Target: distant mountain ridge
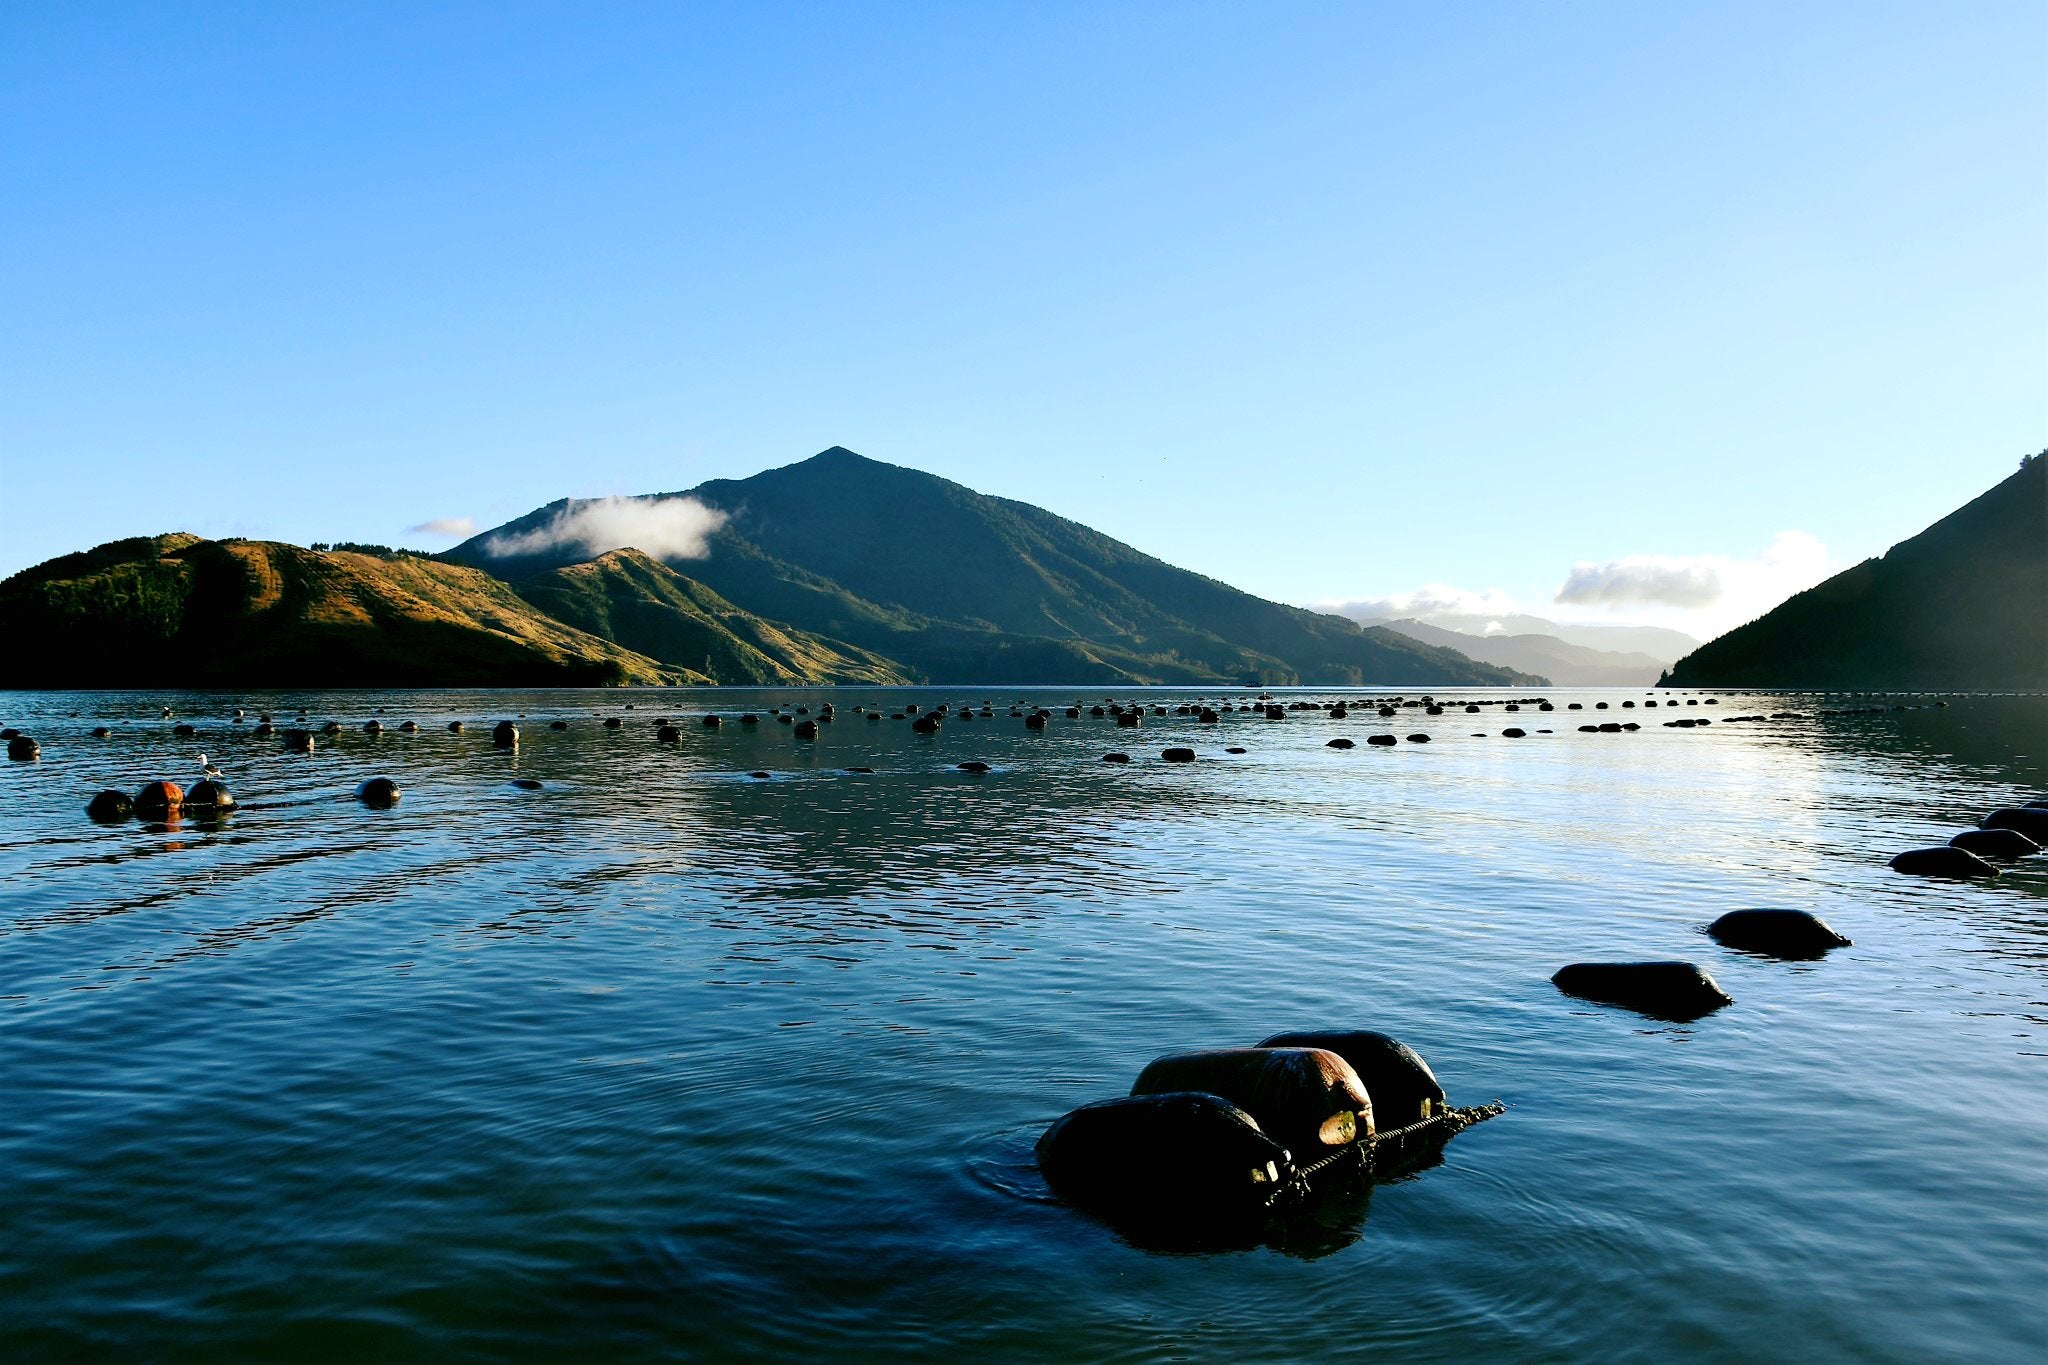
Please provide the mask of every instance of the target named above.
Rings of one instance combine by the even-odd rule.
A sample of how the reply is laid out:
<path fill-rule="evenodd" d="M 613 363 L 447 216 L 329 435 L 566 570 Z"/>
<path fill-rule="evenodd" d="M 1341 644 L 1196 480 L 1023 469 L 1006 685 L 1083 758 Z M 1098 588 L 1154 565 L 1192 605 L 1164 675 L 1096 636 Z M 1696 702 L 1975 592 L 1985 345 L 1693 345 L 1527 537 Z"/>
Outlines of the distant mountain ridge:
<path fill-rule="evenodd" d="M 2048 688 L 2048 459 L 2037 453 L 2001 483 L 1878 558 L 1869 559 L 1790 599 L 1760 618 L 1722 636 L 1675 662 L 1665 680 L 1669 685 L 1863 689 Z"/>
<path fill-rule="evenodd" d="M 1364 610 L 1361 604 L 1350 604 L 1337 610 L 1366 625 L 1390 625 L 1397 620 L 1408 620 L 1467 636 L 1486 638 L 1504 635 L 1543 635 L 1578 647 L 1604 652 L 1644 655 L 1665 665 L 1700 647 L 1703 642 L 1677 630 L 1662 627 L 1565 623 L 1521 612 L 1491 614 L 1464 612 L 1430 611 L 1390 614 L 1381 609 Z"/>
<path fill-rule="evenodd" d="M 872 460 L 835 446 L 810 459 L 752 476 L 639 499 L 693 498 L 725 518 L 708 537 L 709 556 L 668 564 L 749 613 L 895 662 L 918 681 L 1231 684 L 1537 685 L 1541 679 L 1347 619 L 1270 602 L 1161 561 L 1031 504 L 990 497 L 933 475 Z M 529 545 L 559 519 L 587 505 L 564 499 L 477 535 L 446 555 L 519 584 L 593 557 L 586 546 L 561 544 L 505 555 L 503 544 Z"/>
<path fill-rule="evenodd" d="M 1653 686 L 1670 662 L 1643 654 L 1587 648 L 1544 633 L 1472 635 L 1445 629 L 1412 618 L 1387 622 L 1385 627 L 1426 642 L 1457 650 L 1473 658 L 1530 673 L 1539 673 L 1560 686 Z"/>

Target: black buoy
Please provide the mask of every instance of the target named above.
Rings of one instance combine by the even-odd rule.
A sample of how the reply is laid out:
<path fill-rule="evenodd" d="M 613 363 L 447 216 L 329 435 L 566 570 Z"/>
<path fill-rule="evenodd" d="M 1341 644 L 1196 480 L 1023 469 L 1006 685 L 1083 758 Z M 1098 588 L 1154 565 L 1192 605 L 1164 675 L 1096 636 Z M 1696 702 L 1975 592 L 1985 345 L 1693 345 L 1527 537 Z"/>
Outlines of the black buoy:
<path fill-rule="evenodd" d="M 1563 993 L 1592 1001 L 1620 1006 L 1650 1017 L 1678 1022 L 1689 1022 L 1733 1002 L 1710 975 L 1696 964 L 1679 961 L 1580 963 L 1563 967 L 1551 979 Z"/>
<path fill-rule="evenodd" d="M 237 806 L 236 799 L 221 781 L 211 779 L 203 779 L 185 792 L 182 804 L 187 808 L 212 811 L 227 811 Z"/>
<path fill-rule="evenodd" d="M 795 723 L 792 732 L 794 738 L 798 740 L 814 740 L 818 737 L 819 731 L 818 722 L 807 719 Z"/>
<path fill-rule="evenodd" d="M 126 793 L 116 790 L 103 790 L 93 798 L 86 809 L 89 818 L 96 822 L 109 823 L 126 820 L 134 814 L 134 802 Z"/>
<path fill-rule="evenodd" d="M 1242 755 L 1248 752 L 1246 748 L 1239 746 L 1232 746 L 1225 748 L 1224 753 L 1232 755 Z"/>
<path fill-rule="evenodd" d="M 1396 736 L 1389 734 L 1376 734 L 1368 736 L 1367 743 L 1372 746 L 1385 747 L 1397 745 L 1399 741 Z"/>
<path fill-rule="evenodd" d="M 462 733 L 464 729 L 464 722 L 457 720 L 448 723 L 447 728 L 450 733 Z"/>
<path fill-rule="evenodd" d="M 2011 860 L 2041 852 L 2041 844 L 2016 829 L 2004 827 L 1969 829 L 1950 839 L 1950 846 L 1965 850 L 1981 858 Z"/>
<path fill-rule="evenodd" d="M 22 761 L 33 761 L 38 759 L 40 754 L 40 744 L 31 737 L 18 733 L 7 740 L 7 752 L 9 760 Z"/>
<path fill-rule="evenodd" d="M 1708 927 L 1707 933 L 1724 946 L 1789 960 L 1819 958 L 1833 948 L 1850 945 L 1851 941 L 1816 916 L 1801 910 L 1763 908 L 1735 910 L 1722 915 Z"/>
<path fill-rule="evenodd" d="M 388 808 L 398 803 L 402 795 L 401 790 L 394 780 L 384 777 L 376 777 L 365 781 L 357 787 L 356 796 L 364 805 L 374 808 Z"/>
<path fill-rule="evenodd" d="M 2015 830 L 2038 844 L 2048 842 L 2048 809 L 2023 806 L 2002 808 L 1993 812 L 1980 821 L 1980 827 L 1986 829 L 2008 829 Z"/>
<path fill-rule="evenodd" d="M 543 789 L 543 784 L 540 780 L 529 778 L 518 778 L 511 781 L 510 785 L 517 789 L 529 791 L 537 791 Z"/>
<path fill-rule="evenodd" d="M 913 730 L 918 733 L 928 735 L 937 733 L 941 726 L 941 719 L 935 714 L 925 714 L 918 716 L 912 725 Z"/>
<path fill-rule="evenodd" d="M 560 732 L 569 729 L 567 721 L 558 719 L 550 722 L 549 730 Z"/>
<path fill-rule="evenodd" d="M 1171 763 L 1184 763 L 1196 761 L 1196 752 L 1192 748 L 1184 747 L 1170 747 L 1163 750 L 1161 756 L 1164 761 Z"/>
<path fill-rule="evenodd" d="M 1339 737 L 1326 741 L 1326 747 L 1341 750 L 1347 750 L 1355 747 L 1355 742 L 1349 738 Z"/>
<path fill-rule="evenodd" d="M 1065 1200 L 1107 1216 L 1152 1219 L 1207 1228 L 1217 1222 L 1261 1219 L 1293 1169 L 1289 1152 L 1242 1109 L 1211 1093 L 1180 1092 L 1118 1098 L 1083 1106 L 1056 1120 L 1036 1142 L 1035 1156 L 1049 1186 Z"/>
<path fill-rule="evenodd" d="M 1130 754 L 1119 751 L 1112 751 L 1103 755 L 1102 761 L 1110 763 L 1130 763 Z"/>
<path fill-rule="evenodd" d="M 1962 879 L 1998 877 L 1999 869 L 1975 854 L 1963 848 L 1947 846 L 1908 850 L 1891 859 L 1889 865 L 1895 871 L 1907 875 Z"/>
<path fill-rule="evenodd" d="M 702 725 L 706 728 L 720 728 L 722 725 L 722 718 L 716 714 L 707 714 L 702 719 Z"/>
<path fill-rule="evenodd" d="M 956 764 L 957 770 L 968 773 L 979 774 L 990 772 L 991 768 L 988 763 L 976 760 L 971 760 Z"/>
<path fill-rule="evenodd" d="M 497 722 L 493 730 L 492 738 L 494 746 L 501 748 L 518 748 L 520 736 L 518 728 L 510 720 Z"/>

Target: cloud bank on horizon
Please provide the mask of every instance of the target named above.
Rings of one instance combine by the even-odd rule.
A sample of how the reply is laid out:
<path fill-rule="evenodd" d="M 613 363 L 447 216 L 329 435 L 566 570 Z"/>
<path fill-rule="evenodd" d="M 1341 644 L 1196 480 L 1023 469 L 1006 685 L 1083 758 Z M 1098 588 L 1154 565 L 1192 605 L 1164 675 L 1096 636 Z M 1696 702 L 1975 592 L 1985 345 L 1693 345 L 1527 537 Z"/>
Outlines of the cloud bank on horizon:
<path fill-rule="evenodd" d="M 1362 620 L 1415 618 L 1424 619 L 1435 616 L 1479 617 L 1503 617 L 1523 613 L 1524 609 L 1511 595 L 1497 588 L 1474 591 L 1443 583 L 1426 583 L 1414 591 L 1375 597 L 1352 599 L 1326 599 L 1315 604 L 1316 609 Z"/>
<path fill-rule="evenodd" d="M 483 545 L 486 552 L 497 557 L 530 554 L 564 548 L 595 555 L 622 548 L 635 548 L 657 559 L 702 559 L 709 555 L 708 537 L 726 522 L 726 516 L 689 497 L 642 499 L 614 495 L 576 503 L 559 510 L 543 524 L 528 531 L 494 536 Z"/>
<path fill-rule="evenodd" d="M 1763 551 L 1751 558 L 1722 555 L 1630 555 L 1604 562 L 1576 561 L 1548 603 L 1526 605 L 1498 587 L 1475 591 L 1443 583 L 1428 583 L 1413 591 L 1366 598 L 1324 600 L 1315 608 L 1361 619 L 1504 618 L 1520 614 L 1544 614 L 1581 624 L 1601 623 L 1663 626 L 1708 640 L 1769 611 L 1787 598 L 1822 581 L 1832 571 L 1825 544 L 1808 532 L 1780 531 Z"/>

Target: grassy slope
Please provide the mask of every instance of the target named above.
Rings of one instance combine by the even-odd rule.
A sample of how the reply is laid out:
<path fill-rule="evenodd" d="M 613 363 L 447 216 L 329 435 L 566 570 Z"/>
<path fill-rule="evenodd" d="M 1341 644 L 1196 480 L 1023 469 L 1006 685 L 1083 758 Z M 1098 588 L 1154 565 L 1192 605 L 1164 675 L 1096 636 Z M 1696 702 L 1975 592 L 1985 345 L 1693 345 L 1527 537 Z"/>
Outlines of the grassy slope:
<path fill-rule="evenodd" d="M 1716 639 L 1675 663 L 1666 681 L 1674 686 L 1747 686 L 1812 688 L 2048 688 L 2048 499 L 2048 461 L 2037 455 L 2008 479 L 1919 534 L 1791 599 L 1763 617 Z"/>
<path fill-rule="evenodd" d="M 34 643 L 0 661 L 0 684 L 15 686 L 170 686 L 591 685 L 683 679 L 684 673 L 549 619 L 499 581 L 475 570 L 415 557 L 316 552 L 274 542 L 214 541 L 174 535 L 117 542 L 36 566 L 0 584 L 0 621 L 11 638 Z"/>
<path fill-rule="evenodd" d="M 549 571 L 518 584 L 519 595 L 551 617 L 660 661 L 695 669 L 727 685 L 790 683 L 901 683 L 909 680 L 894 662 L 863 649 L 786 627 L 739 609 L 716 592 L 634 549 L 615 550 L 588 562 Z"/>

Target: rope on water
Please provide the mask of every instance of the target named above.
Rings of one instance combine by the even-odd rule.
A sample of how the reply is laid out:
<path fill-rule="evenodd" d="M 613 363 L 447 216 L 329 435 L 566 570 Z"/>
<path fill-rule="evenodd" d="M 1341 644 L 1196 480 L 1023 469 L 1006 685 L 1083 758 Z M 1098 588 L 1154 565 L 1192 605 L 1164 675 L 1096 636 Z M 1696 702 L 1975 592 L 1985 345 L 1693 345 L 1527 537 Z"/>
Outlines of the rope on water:
<path fill-rule="evenodd" d="M 1446 1140 L 1470 1126 L 1502 1114 L 1506 1108 L 1500 1101 L 1467 1108 L 1449 1107 L 1426 1118 L 1375 1134 L 1372 1138 L 1346 1145 L 1317 1161 L 1296 1169 L 1286 1183 L 1275 1194 L 1276 1201 L 1283 1196 L 1299 1200 L 1311 1193 L 1311 1180 L 1334 1168 L 1354 1171 L 1371 1177 L 1376 1165 L 1375 1156 L 1379 1147 L 1397 1145 L 1411 1138 L 1424 1136 Z"/>

